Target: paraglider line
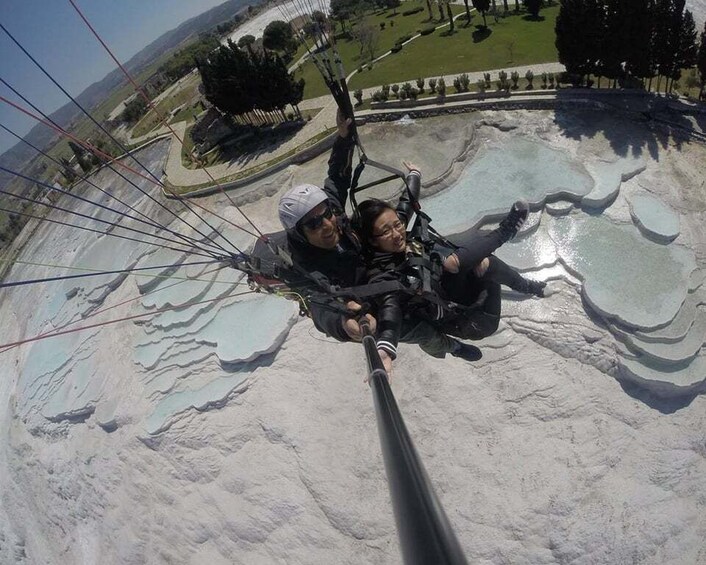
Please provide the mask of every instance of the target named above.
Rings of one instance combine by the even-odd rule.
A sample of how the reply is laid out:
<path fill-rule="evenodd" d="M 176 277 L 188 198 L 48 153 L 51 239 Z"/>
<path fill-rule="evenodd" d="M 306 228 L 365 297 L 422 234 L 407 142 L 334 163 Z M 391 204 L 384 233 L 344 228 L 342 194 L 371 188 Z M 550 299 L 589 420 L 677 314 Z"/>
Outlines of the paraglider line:
<path fill-rule="evenodd" d="M 198 244 L 200 242 L 174 231 L 166 226 L 160 224 L 145 214 L 120 199 L 116 196 L 110 193 L 91 181 L 88 176 L 78 174 L 78 178 L 131 210 L 150 221 L 156 226 L 186 241 L 187 244 L 195 248 L 202 249 Z M 57 165 L 63 169 L 65 165 L 47 153 L 21 137 L 20 135 L 0 123 L 0 127 Z"/>
<path fill-rule="evenodd" d="M 160 120 L 169 130 L 183 146 L 184 142 L 167 121 L 164 115 L 159 112 L 143 88 L 137 83 L 126 69 L 115 56 L 111 50 L 91 24 L 80 9 L 73 0 L 69 0 L 69 2 L 86 25 L 133 86 L 137 92 L 141 95 L 151 109 L 156 113 Z M 201 169 L 206 173 L 209 178 L 228 199 L 233 207 L 240 213 L 258 234 L 258 237 L 266 239 L 264 235 L 243 211 L 238 207 L 230 196 L 212 175 L 204 165 Z"/>

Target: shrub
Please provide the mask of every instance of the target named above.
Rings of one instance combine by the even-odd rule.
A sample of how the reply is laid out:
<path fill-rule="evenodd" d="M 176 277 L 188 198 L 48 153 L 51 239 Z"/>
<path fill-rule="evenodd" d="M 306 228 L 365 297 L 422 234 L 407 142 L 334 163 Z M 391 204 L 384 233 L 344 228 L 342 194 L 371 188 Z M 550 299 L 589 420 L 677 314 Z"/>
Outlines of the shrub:
<path fill-rule="evenodd" d="M 362 104 L 363 93 L 362 89 L 356 89 L 354 93 L 354 97 L 357 101 L 357 104 L 360 105 Z"/>
<path fill-rule="evenodd" d="M 512 88 L 517 90 L 518 86 L 519 78 L 519 74 L 517 71 L 512 71 L 510 77 L 511 79 L 513 84 Z"/>
<path fill-rule="evenodd" d="M 460 80 L 457 76 L 453 81 L 453 85 L 457 93 L 458 93 L 462 92 L 462 88 Z"/>
<path fill-rule="evenodd" d="M 470 84 L 470 80 L 468 74 L 464 73 L 459 76 L 459 78 L 460 84 L 463 92 L 467 92 L 469 89 Z"/>
<path fill-rule="evenodd" d="M 419 93 L 423 93 L 424 91 L 425 80 L 423 78 L 419 78 L 417 79 L 416 80 L 416 84 L 419 91 Z"/>
<path fill-rule="evenodd" d="M 402 45 L 398 43 L 397 43 L 390 49 L 391 53 L 396 53 L 400 51 L 402 49 Z"/>
<path fill-rule="evenodd" d="M 396 84 L 391 87 L 394 95 L 397 98 L 399 98 L 399 92 L 400 88 L 398 84 Z"/>
<path fill-rule="evenodd" d="M 423 28 L 419 30 L 420 35 L 425 36 L 431 34 L 435 31 L 436 27 L 434 25 L 430 25 Z"/>
<path fill-rule="evenodd" d="M 528 70 L 525 75 L 526 80 L 528 81 L 528 85 L 527 88 L 529 89 L 533 89 L 533 83 L 534 75 L 533 71 L 529 70 Z"/>
<path fill-rule="evenodd" d="M 411 84 L 412 83 L 406 82 L 401 86 L 401 93 L 405 93 L 407 98 L 408 97 L 409 97 L 411 92 L 413 88 Z"/>
<path fill-rule="evenodd" d="M 408 10 L 402 12 L 402 15 L 405 16 L 413 15 L 420 12 L 424 11 L 424 7 L 420 6 L 419 6 L 412 9 Z"/>
<path fill-rule="evenodd" d="M 374 92 L 372 96 L 372 100 L 375 102 L 383 102 L 387 100 L 387 97 L 383 91 L 379 90 L 379 91 Z"/>
<path fill-rule="evenodd" d="M 359 73 L 362 73 L 363 69 L 362 65 L 361 67 L 360 65 L 357 69 L 358 74 Z"/>
<path fill-rule="evenodd" d="M 505 90 L 509 89 L 509 85 L 510 85 L 509 81 L 507 79 L 507 73 L 503 70 L 504 71 L 500 71 L 498 77 L 500 78 L 497 82 L 498 90 Z"/>
<path fill-rule="evenodd" d="M 439 96 L 444 97 L 446 94 L 446 86 L 445 81 L 443 77 L 442 77 L 438 79 L 437 90 Z"/>
<path fill-rule="evenodd" d="M 483 79 L 479 79 L 476 84 L 477 88 L 480 93 L 484 93 L 486 89 L 486 84 L 484 80 Z"/>
<path fill-rule="evenodd" d="M 400 91 L 399 96 L 400 100 L 403 100 L 401 101 L 407 100 L 408 96 L 408 93 L 405 91 Z"/>
<path fill-rule="evenodd" d="M 381 88 L 386 98 L 386 100 L 389 96 L 390 90 L 390 86 L 386 84 L 383 84 Z"/>
<path fill-rule="evenodd" d="M 555 86 L 555 77 L 553 73 L 549 73 L 548 78 L 549 82 L 549 86 L 550 88 L 554 88 Z"/>
<path fill-rule="evenodd" d="M 430 91 L 432 94 L 436 92 L 437 80 L 436 78 L 430 78 L 428 82 L 430 90 Z"/>
<path fill-rule="evenodd" d="M 548 74 L 545 72 L 541 72 L 542 89 L 546 89 L 547 87 Z"/>
<path fill-rule="evenodd" d="M 485 74 L 484 72 L 484 78 L 486 86 L 486 88 L 490 88 L 491 86 L 491 74 L 486 72 Z"/>
<path fill-rule="evenodd" d="M 409 97 L 414 100 L 417 100 L 419 94 L 419 90 L 413 87 L 412 87 L 409 92 Z"/>
<path fill-rule="evenodd" d="M 386 22 L 380 22 L 380 29 L 381 31 L 385 29 L 386 25 Z"/>
<path fill-rule="evenodd" d="M 399 37 L 396 43 L 401 45 L 412 38 L 412 36 L 411 34 L 407 34 L 403 36 Z"/>

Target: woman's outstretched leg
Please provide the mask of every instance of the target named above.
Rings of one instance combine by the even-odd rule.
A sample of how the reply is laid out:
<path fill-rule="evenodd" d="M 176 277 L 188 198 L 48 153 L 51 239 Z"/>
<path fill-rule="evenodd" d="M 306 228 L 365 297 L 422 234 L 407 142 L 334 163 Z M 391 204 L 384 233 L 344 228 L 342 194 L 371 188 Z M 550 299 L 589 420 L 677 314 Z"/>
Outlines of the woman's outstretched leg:
<path fill-rule="evenodd" d="M 544 297 L 544 290 L 546 283 L 525 278 L 518 271 L 511 267 L 495 256 L 492 255 L 487 258 L 489 263 L 487 271 L 479 278 L 507 286 L 515 291 L 540 297 Z"/>
<path fill-rule="evenodd" d="M 500 284 L 490 281 L 486 281 L 482 292 L 485 296 L 479 305 L 453 316 L 446 317 L 442 320 L 441 329 L 444 333 L 463 339 L 479 340 L 489 336 L 496 332 L 499 325 L 501 310 L 501 291 Z"/>

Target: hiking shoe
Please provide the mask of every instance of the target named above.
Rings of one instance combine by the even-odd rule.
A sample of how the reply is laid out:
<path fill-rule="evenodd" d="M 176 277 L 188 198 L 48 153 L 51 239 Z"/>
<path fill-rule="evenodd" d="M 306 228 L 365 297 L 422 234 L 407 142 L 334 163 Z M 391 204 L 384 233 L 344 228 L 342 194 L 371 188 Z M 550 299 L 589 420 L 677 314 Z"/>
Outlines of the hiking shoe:
<path fill-rule="evenodd" d="M 527 201 L 523 200 L 517 200 L 512 206 L 507 216 L 500 222 L 499 227 L 502 237 L 503 243 L 513 239 L 526 220 L 529 214 L 529 205 Z"/>
<path fill-rule="evenodd" d="M 451 353 L 452 356 L 460 358 L 470 362 L 479 361 L 482 357 L 482 351 L 476 346 L 464 343 L 453 339 L 455 348 Z"/>
<path fill-rule="evenodd" d="M 542 281 L 528 280 L 526 282 L 525 294 L 528 294 L 543 298 L 545 297 L 545 288 L 547 283 Z"/>

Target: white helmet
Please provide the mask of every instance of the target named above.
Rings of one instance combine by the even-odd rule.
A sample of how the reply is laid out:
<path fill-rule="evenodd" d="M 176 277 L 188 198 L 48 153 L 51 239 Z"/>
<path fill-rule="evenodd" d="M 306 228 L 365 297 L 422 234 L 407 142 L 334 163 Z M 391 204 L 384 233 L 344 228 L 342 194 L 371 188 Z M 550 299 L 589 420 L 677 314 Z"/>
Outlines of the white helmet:
<path fill-rule="evenodd" d="M 281 197 L 278 209 L 280 221 L 286 230 L 291 230 L 295 229 L 298 222 L 309 212 L 318 205 L 328 199 L 328 197 L 324 190 L 314 185 L 308 184 L 304 184 L 293 187 L 289 190 Z"/>

